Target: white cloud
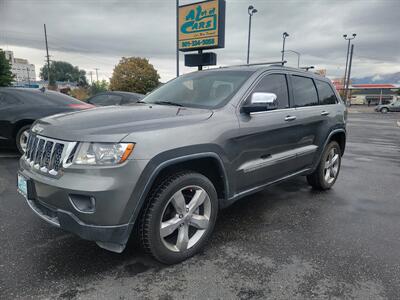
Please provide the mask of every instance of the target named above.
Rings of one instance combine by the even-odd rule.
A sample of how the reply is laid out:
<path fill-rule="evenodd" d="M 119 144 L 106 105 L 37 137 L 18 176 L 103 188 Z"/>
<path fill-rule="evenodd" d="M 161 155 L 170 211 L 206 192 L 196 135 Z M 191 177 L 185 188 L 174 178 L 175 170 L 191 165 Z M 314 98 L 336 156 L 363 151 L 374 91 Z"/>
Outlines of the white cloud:
<path fill-rule="evenodd" d="M 104 80 L 111 76 L 113 68 L 122 56 L 145 56 L 158 69 L 162 80 L 165 81 L 175 76 L 175 0 L 90 1 L 32 0 L 21 1 L 0 0 L 0 47 L 14 51 L 17 57 L 26 58 L 37 66 L 37 71 L 44 63 L 44 54 L 43 23 L 47 23 L 50 52 L 53 60 L 65 60 L 88 71 L 99 68 L 99 77 Z M 397 14 L 400 9 L 400 2 L 388 0 L 374 1 L 311 1 L 227 0 L 226 44 L 224 49 L 216 50 L 219 64 L 224 65 L 244 63 L 246 55 L 248 19 L 247 6 L 252 3 L 259 11 L 253 18 L 251 57 L 252 62 L 280 60 L 281 36 L 283 31 L 289 32 L 290 36 L 287 40 L 287 48 L 301 52 L 301 64 L 327 69 L 328 77 L 343 76 L 347 44 L 341 35 L 356 32 L 353 76 L 362 76 L 400 71 L 400 41 L 393 32 L 400 27 L 400 19 Z M 291 66 L 297 66 L 297 59 L 295 55 L 288 54 L 286 58 Z M 194 69 L 183 68 L 183 54 L 181 54 L 181 68 L 185 73 Z M 181 0 L 182 4 L 194 1 Z"/>

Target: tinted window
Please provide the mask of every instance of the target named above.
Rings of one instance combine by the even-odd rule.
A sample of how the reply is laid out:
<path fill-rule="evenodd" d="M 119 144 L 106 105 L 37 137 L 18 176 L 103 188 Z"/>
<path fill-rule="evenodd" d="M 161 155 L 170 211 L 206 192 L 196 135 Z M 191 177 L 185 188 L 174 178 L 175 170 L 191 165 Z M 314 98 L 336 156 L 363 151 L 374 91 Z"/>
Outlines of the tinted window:
<path fill-rule="evenodd" d="M 260 81 L 256 87 L 253 92 L 260 92 L 273 93 L 277 96 L 278 104 L 278 108 L 280 109 L 289 107 L 288 90 L 287 84 L 286 75 L 282 74 L 272 74 L 266 76 Z"/>
<path fill-rule="evenodd" d="M 298 76 L 292 76 L 292 81 L 294 100 L 296 107 L 307 106 L 318 105 L 318 99 L 317 92 L 312 79 L 310 78 Z"/>
<path fill-rule="evenodd" d="M 190 107 L 207 108 L 211 108 L 220 107 L 226 103 L 237 91 L 253 72 L 251 71 L 229 71 L 214 70 L 208 71 L 196 72 L 181 76 L 171 81 L 157 89 L 142 100 L 147 103 L 156 103 L 160 101 L 171 102 Z"/>
<path fill-rule="evenodd" d="M 24 103 L 44 105 L 49 105 L 72 104 L 82 104 L 82 102 L 74 98 L 64 94 L 57 92 L 46 90 L 43 92 L 39 90 L 16 90 L 11 93 L 19 99 L 23 100 Z"/>
<path fill-rule="evenodd" d="M 102 94 L 100 95 L 94 96 L 89 102 L 92 104 L 100 106 L 112 105 L 116 105 L 120 104 L 122 97 L 118 95 L 106 94 Z"/>
<path fill-rule="evenodd" d="M 317 80 L 315 81 L 317 86 L 319 96 L 320 104 L 324 105 L 333 104 L 337 103 L 337 99 L 329 83 L 328 83 L 321 81 Z"/>

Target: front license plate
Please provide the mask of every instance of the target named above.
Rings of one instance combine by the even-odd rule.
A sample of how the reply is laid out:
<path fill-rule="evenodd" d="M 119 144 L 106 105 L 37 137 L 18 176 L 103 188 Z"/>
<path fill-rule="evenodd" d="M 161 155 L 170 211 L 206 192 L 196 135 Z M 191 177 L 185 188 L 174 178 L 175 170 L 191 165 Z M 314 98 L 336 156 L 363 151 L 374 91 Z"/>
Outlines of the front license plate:
<path fill-rule="evenodd" d="M 18 178 L 17 183 L 18 190 L 23 196 L 27 197 L 28 192 L 27 183 L 27 179 L 23 176 L 20 174 L 18 174 Z"/>

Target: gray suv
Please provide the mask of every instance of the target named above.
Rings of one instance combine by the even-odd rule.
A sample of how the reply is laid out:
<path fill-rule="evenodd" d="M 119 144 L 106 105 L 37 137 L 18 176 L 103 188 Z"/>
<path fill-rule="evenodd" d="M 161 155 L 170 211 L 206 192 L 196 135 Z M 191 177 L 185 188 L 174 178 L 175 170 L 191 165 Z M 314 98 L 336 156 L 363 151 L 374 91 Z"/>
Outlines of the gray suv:
<path fill-rule="evenodd" d="M 143 247 L 159 261 L 170 264 L 179 262 L 197 253 L 209 241 L 219 210 L 250 194 L 260 191 L 270 185 L 297 175 L 305 175 L 312 188 L 323 190 L 331 188 L 339 174 L 341 159 L 345 149 L 347 112 L 345 106 L 329 80 L 308 72 L 280 66 L 254 66 L 248 65 L 195 72 L 178 77 L 154 91 L 137 104 L 127 107 L 113 106 L 51 116 L 35 122 L 30 133 L 26 152 L 20 160 L 18 176 L 18 189 L 34 212 L 45 221 L 88 240 L 95 241 L 100 247 L 116 252 L 122 252 L 131 234 L 141 240 Z"/>

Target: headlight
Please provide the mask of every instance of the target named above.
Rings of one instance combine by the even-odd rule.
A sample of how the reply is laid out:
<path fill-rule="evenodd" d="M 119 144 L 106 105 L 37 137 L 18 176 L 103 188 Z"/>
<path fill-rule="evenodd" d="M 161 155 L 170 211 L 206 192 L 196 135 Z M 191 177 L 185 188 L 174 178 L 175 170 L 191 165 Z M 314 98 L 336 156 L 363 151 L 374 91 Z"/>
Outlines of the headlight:
<path fill-rule="evenodd" d="M 84 142 L 79 145 L 73 161 L 74 164 L 85 165 L 112 165 L 119 164 L 125 161 L 133 151 L 134 147 L 134 143 L 94 143 Z"/>

